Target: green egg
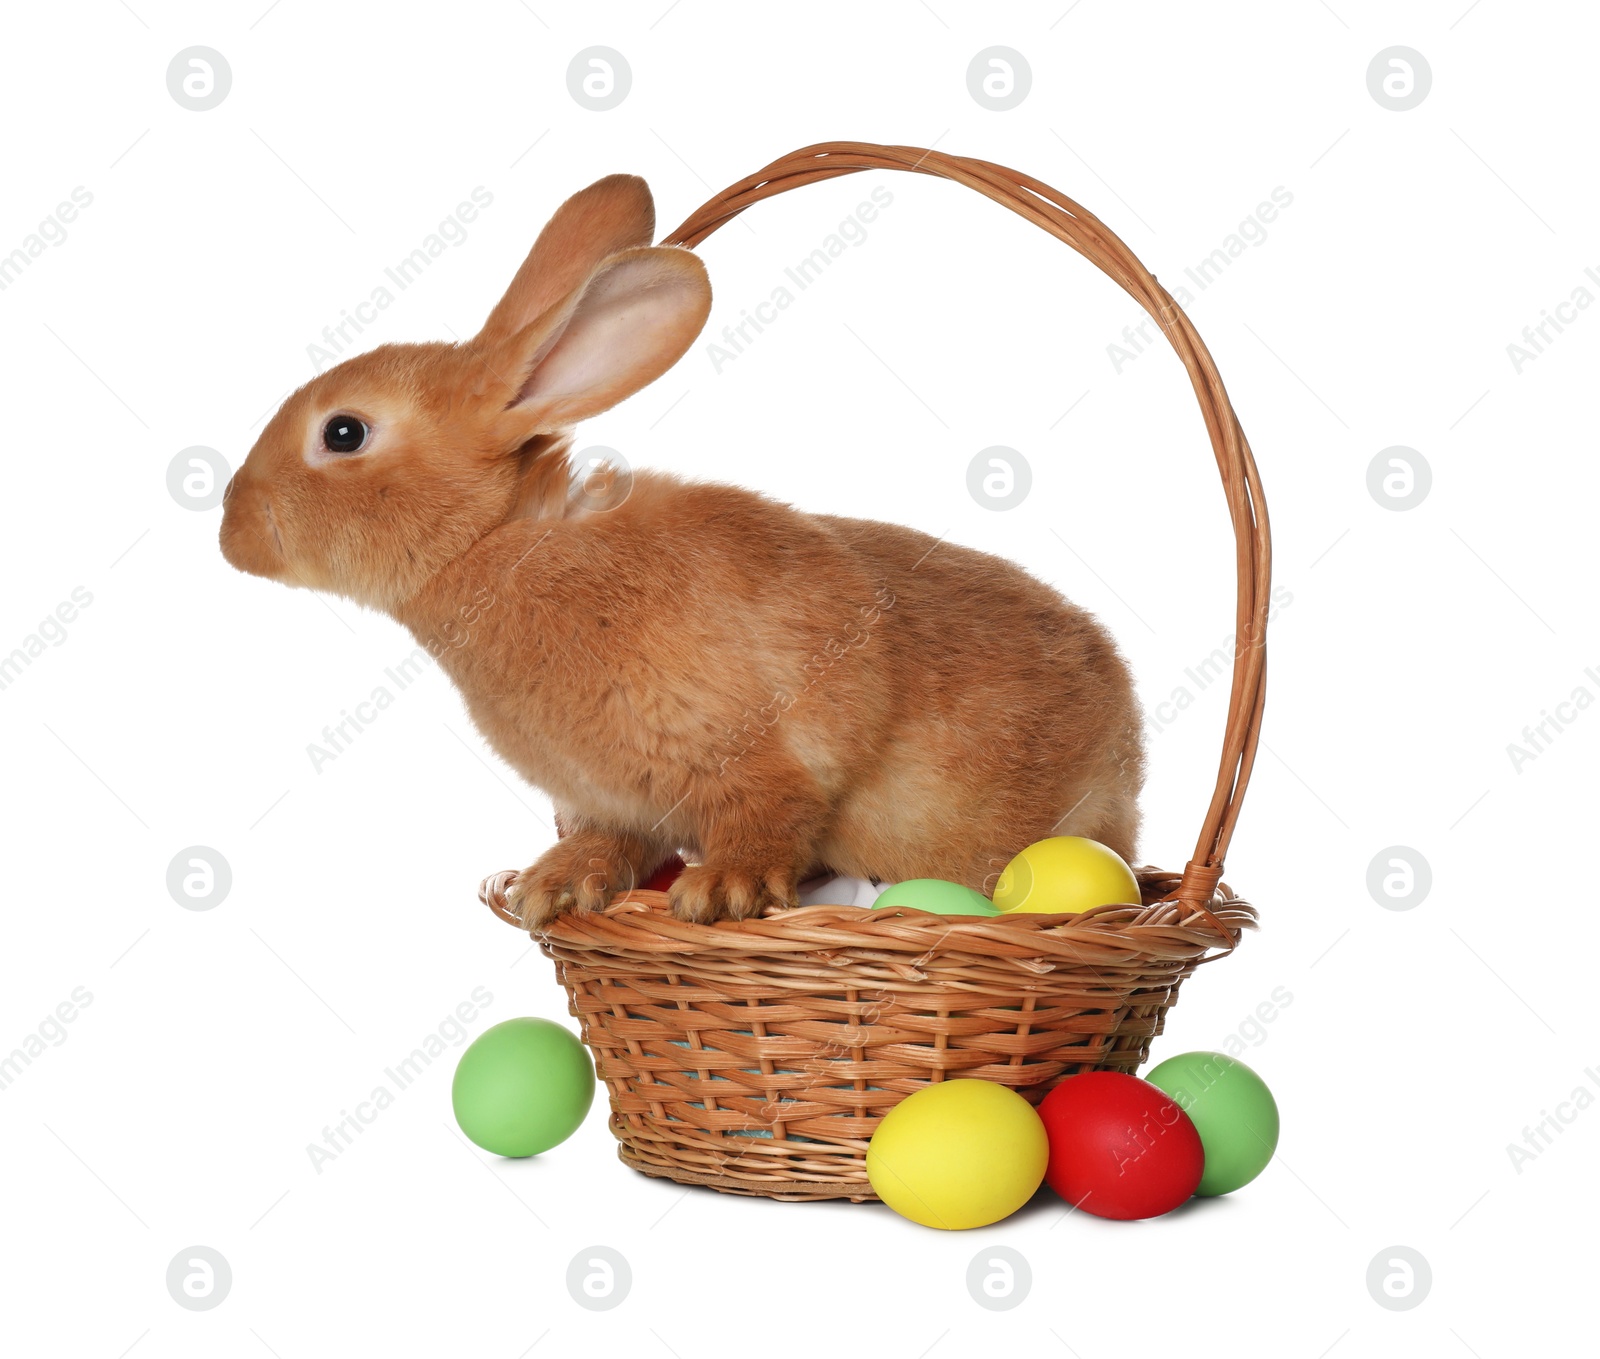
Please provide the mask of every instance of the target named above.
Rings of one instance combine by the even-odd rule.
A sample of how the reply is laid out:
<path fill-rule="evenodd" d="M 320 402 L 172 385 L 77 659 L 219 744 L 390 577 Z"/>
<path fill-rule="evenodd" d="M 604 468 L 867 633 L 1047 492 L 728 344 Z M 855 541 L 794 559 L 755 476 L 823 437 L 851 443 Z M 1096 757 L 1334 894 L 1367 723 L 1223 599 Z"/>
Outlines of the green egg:
<path fill-rule="evenodd" d="M 1188 1115 L 1199 1134 L 1204 1152 L 1204 1174 L 1195 1192 L 1202 1197 L 1227 1194 L 1255 1179 L 1272 1159 L 1280 1135 L 1279 1111 L 1273 1096 L 1261 1077 L 1245 1064 L 1220 1053 L 1200 1051 L 1173 1056 L 1146 1073 L 1144 1079 L 1170 1096 Z"/>
<path fill-rule="evenodd" d="M 894 884 L 879 895 L 873 904 L 873 909 L 895 906 L 908 907 L 935 914 L 958 916 L 994 916 L 1000 913 L 990 900 L 971 888 L 946 881 L 931 879 L 914 879 Z"/>
<path fill-rule="evenodd" d="M 581 1125 L 594 1097 L 595 1079 L 592 1061 L 579 1039 L 563 1026 L 548 1020 L 524 1017 L 504 1021 L 486 1030 L 463 1052 L 452 1083 L 452 1103 L 457 1122 L 470 1141 L 488 1151 L 508 1158 L 538 1155 L 565 1140 Z"/>

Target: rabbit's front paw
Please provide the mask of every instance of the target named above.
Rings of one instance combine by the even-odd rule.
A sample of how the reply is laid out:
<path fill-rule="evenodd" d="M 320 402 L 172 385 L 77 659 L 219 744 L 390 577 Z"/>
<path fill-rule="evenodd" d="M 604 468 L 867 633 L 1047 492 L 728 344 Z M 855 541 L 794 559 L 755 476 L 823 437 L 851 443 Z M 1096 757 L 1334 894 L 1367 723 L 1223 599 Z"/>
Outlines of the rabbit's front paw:
<path fill-rule="evenodd" d="M 548 925 L 559 914 L 568 910 L 589 911 L 602 909 L 614 895 L 635 886 L 632 864 L 615 846 L 597 837 L 575 836 L 559 842 L 519 876 L 507 896 L 508 907 L 517 914 L 525 929 L 536 930 Z"/>
<path fill-rule="evenodd" d="M 758 915 L 769 906 L 793 906 L 799 903 L 794 872 L 783 869 L 756 870 L 737 867 L 720 868 L 708 865 L 688 867 L 669 887 L 668 894 L 674 915 L 680 919 L 702 923 L 709 923 L 723 917 L 742 919 Z"/>

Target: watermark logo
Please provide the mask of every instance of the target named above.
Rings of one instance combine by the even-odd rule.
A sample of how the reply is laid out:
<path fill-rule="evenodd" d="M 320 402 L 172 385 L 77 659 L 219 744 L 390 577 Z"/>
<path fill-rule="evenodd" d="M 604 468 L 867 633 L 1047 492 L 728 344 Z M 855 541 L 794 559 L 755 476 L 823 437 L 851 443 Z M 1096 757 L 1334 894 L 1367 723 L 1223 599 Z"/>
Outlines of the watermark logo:
<path fill-rule="evenodd" d="M 196 445 L 180 450 L 168 465 L 166 476 L 167 489 L 174 502 L 183 508 L 194 511 L 210 510 L 222 502 L 231 473 L 228 463 L 218 451 L 209 447 Z"/>
<path fill-rule="evenodd" d="M 194 845 L 180 851 L 169 863 L 166 878 L 169 894 L 180 907 L 195 912 L 210 910 L 221 904 L 231 889 L 232 877 L 230 864 L 219 851 L 204 845 Z"/>
<path fill-rule="evenodd" d="M 1397 912 L 1410 910 L 1420 905 L 1428 895 L 1432 885 L 1431 866 L 1419 851 L 1403 845 L 1394 845 L 1380 851 L 1370 862 L 1367 872 L 1367 887 L 1374 901 L 1384 909 Z"/>
<path fill-rule="evenodd" d="M 583 49 L 571 59 L 566 74 L 567 87 L 575 102 L 592 111 L 608 111 L 617 107 L 626 99 L 631 89 L 632 80 L 631 69 L 626 59 L 614 49 L 602 45 Z"/>
<path fill-rule="evenodd" d="M 1008 111 L 1020 105 L 1027 97 L 1031 89 L 1032 78 L 1030 65 L 1021 53 L 1009 47 L 996 46 L 982 50 L 973 57 L 966 71 L 966 83 L 971 96 L 981 107 L 993 111 Z"/>
<path fill-rule="evenodd" d="M 220 52 L 206 46 L 194 46 L 180 51 L 171 59 L 166 72 L 166 82 L 170 95 L 179 106 L 192 111 L 207 111 L 220 105 L 230 92 L 232 80 L 230 65 Z"/>
<path fill-rule="evenodd" d="M 1032 1274 L 1028 1259 L 1019 1251 L 1006 1245 L 981 1249 L 972 1259 L 967 1268 L 966 1279 L 968 1293 L 979 1306 L 991 1311 L 1008 1311 L 1022 1305 L 1031 1290 Z"/>
<path fill-rule="evenodd" d="M 1366 1277 L 1368 1291 L 1378 1305 L 1390 1311 L 1408 1311 L 1420 1305 L 1431 1291 L 1432 1277 L 1430 1265 L 1420 1251 L 1408 1246 L 1396 1245 L 1377 1252 L 1368 1266 Z"/>
<path fill-rule="evenodd" d="M 231 1266 L 220 1252 L 209 1246 L 195 1245 L 178 1252 L 167 1267 L 166 1280 L 169 1293 L 179 1306 L 192 1311 L 208 1311 L 220 1305 L 231 1291 L 232 1279 Z"/>
<path fill-rule="evenodd" d="M 989 510 L 1002 511 L 1015 508 L 1027 498 L 1032 486 L 1031 465 L 1019 451 L 1005 446 L 991 446 L 978 452 L 968 465 L 966 479 L 969 493 L 977 504 Z"/>
<path fill-rule="evenodd" d="M 612 1310 L 625 1301 L 632 1287 L 631 1266 L 621 1252 L 609 1246 L 597 1245 L 579 1251 L 570 1261 L 566 1275 L 567 1288 L 574 1301 L 587 1310 L 599 1312 Z"/>
<path fill-rule="evenodd" d="M 617 450 L 599 445 L 586 448 L 573 455 L 574 475 L 569 494 L 569 510 L 580 513 L 602 513 L 617 509 L 628 500 L 635 480 L 629 463 Z"/>
<path fill-rule="evenodd" d="M 1396 445 L 1383 449 L 1374 456 L 1367 468 L 1366 479 L 1369 494 L 1378 505 L 1390 511 L 1406 511 L 1416 508 L 1426 499 L 1431 489 L 1432 477 L 1430 465 L 1424 456 L 1415 449 Z"/>
<path fill-rule="evenodd" d="M 1366 73 L 1366 83 L 1372 98 L 1382 107 L 1391 111 L 1409 111 L 1422 103 L 1430 93 L 1432 78 L 1430 65 L 1420 52 L 1406 46 L 1394 46 L 1381 51 L 1372 58 Z"/>

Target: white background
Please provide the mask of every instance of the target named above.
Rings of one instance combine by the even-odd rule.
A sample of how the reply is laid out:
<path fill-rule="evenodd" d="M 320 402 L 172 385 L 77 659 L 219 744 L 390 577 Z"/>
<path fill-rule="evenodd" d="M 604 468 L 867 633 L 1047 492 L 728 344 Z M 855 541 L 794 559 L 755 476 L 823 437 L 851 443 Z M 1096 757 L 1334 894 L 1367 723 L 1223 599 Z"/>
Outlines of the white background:
<path fill-rule="evenodd" d="M 1593 596 L 1595 308 L 1517 373 L 1506 347 L 1600 268 L 1592 82 L 1600 25 L 1574 5 L 1433 3 L 852 5 L 768 9 L 698 0 L 610 6 L 483 0 L 453 6 L 96 1 L 11 12 L 0 60 L 7 147 L 0 253 L 21 245 L 78 185 L 94 200 L 0 295 L 7 420 L 1 655 L 82 586 L 93 601 L 0 695 L 6 836 L 0 1054 L 20 1045 L 79 986 L 93 998 L 0 1096 L 6 1191 L 0 1265 L 7 1350 L 68 1355 L 536 1355 L 1477 1354 L 1540 1352 L 1587 1321 L 1599 1113 L 1561 1102 L 1600 1081 L 1590 999 L 1597 932 L 1586 862 L 1599 714 L 1589 708 L 1519 773 L 1506 748 L 1600 664 Z M 1049 1196 L 993 1229 L 944 1236 L 870 1206 L 757 1203 L 645 1179 L 617 1163 L 601 1100 L 569 1143 L 528 1163 L 499 1162 L 462 1141 L 449 1114 L 450 1051 L 319 1175 L 305 1150 L 480 985 L 494 996 L 470 1030 L 522 1013 L 570 1021 L 548 964 L 475 901 L 481 875 L 526 863 L 551 841 L 548 802 L 493 759 L 437 671 L 420 680 L 320 774 L 306 749 L 414 646 L 388 619 L 232 572 L 215 549 L 220 512 L 185 509 L 166 490 L 176 452 L 205 444 L 236 466 L 280 397 L 313 374 L 308 347 L 480 185 L 494 202 L 359 343 L 470 335 L 561 198 L 608 171 L 647 175 L 666 230 L 719 188 L 797 146 L 835 137 L 924 145 L 1017 165 L 1099 212 L 1172 288 L 1281 185 L 1294 201 L 1192 306 L 1262 463 L 1286 604 L 1274 620 L 1268 726 L 1227 878 L 1262 909 L 1264 930 L 1190 983 L 1153 1055 L 1220 1046 L 1243 1029 L 1284 1113 L 1281 1157 L 1246 1191 L 1138 1226 L 1067 1217 Z M 1180 364 L 1158 349 L 1116 369 L 1106 349 L 1142 313 L 1085 261 L 974 195 L 938 181 L 886 174 L 837 180 L 760 206 L 704 246 L 717 297 L 707 338 L 759 301 L 880 182 L 895 195 L 868 235 L 720 374 L 700 345 L 660 382 L 582 432 L 638 464 L 747 484 L 810 509 L 894 519 L 1020 560 L 1115 628 L 1153 708 L 1232 631 L 1231 545 L 1211 454 Z M 1210 793 L 1226 698 L 1213 687 L 1152 740 L 1144 858 L 1181 867 Z M 568 1296 L 567 1262 L 596 1243 L 624 1253 L 635 1281 L 623 1306 L 595 1315 Z M 180 1310 L 164 1287 L 169 1259 L 197 1243 L 227 1257 L 234 1286 L 215 1311 Z M 1015 447 L 1034 469 L 1030 498 L 1006 514 L 975 505 L 964 476 L 976 450 Z M 998 1243 L 1028 1257 L 1034 1293 L 1002 1315 L 967 1296 L 968 1261 Z M 168 862 L 192 844 L 226 856 L 233 889 L 213 911 L 180 910 L 165 887 Z M 967 92 L 968 61 L 997 43 L 1025 54 L 1034 84 L 1017 109 L 994 113 Z M 233 88 L 210 112 L 181 108 L 165 87 L 169 60 L 197 43 L 226 55 Z M 1433 1291 L 1414 1311 L 1386 1311 L 1367 1293 L 1368 1262 L 1398 1244 L 1430 1261 Z M 620 107 L 595 113 L 568 94 L 567 62 L 593 44 L 624 53 L 634 82 Z M 1400 844 L 1431 863 L 1433 890 L 1413 911 L 1382 910 L 1365 885 L 1373 856 Z M 1412 111 L 1384 109 L 1366 88 L 1370 59 L 1396 43 L 1426 55 L 1433 88 Z M 1419 450 L 1434 474 L 1424 503 L 1397 513 L 1368 494 L 1367 466 L 1392 444 Z M 1506 1148 L 1562 1109 L 1573 1121 L 1519 1171 Z M 1277 987 L 1293 1000 L 1251 1023 Z"/>

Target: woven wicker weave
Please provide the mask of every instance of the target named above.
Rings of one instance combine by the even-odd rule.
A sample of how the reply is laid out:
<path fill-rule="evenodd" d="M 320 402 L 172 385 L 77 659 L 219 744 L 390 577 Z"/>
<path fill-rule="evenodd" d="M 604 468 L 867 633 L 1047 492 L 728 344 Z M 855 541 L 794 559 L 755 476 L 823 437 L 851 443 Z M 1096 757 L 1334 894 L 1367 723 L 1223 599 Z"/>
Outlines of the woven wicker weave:
<path fill-rule="evenodd" d="M 904 909 L 810 906 L 706 926 L 673 919 L 663 893 L 637 890 L 598 913 L 563 915 L 535 938 L 554 965 L 611 1098 L 611 1123 L 623 1161 L 648 1175 L 782 1199 L 873 1198 L 863 1162 L 870 1134 L 894 1104 L 930 1082 L 963 1075 L 997 1081 L 1036 1102 L 1061 1079 L 1089 1069 L 1135 1070 L 1145 1059 L 1182 982 L 1199 964 L 1231 951 L 1256 912 L 1220 883 L 1223 862 L 1254 759 L 1264 696 L 1265 634 L 1270 584 L 1270 536 L 1257 469 L 1211 357 L 1180 307 L 1106 225 L 1054 189 L 1011 169 L 919 148 L 831 142 L 796 151 L 712 198 L 664 241 L 691 247 L 759 200 L 803 184 L 857 171 L 895 169 L 945 177 L 976 190 L 1066 242 L 1110 275 L 1158 322 L 1189 372 L 1218 463 L 1237 542 L 1237 649 L 1219 774 L 1194 853 L 1182 874 L 1140 869 L 1143 904 L 1107 907 L 1076 917 L 1023 915 L 961 920 Z M 514 872 L 487 878 L 479 895 L 499 916 L 516 925 L 504 898 Z"/>

